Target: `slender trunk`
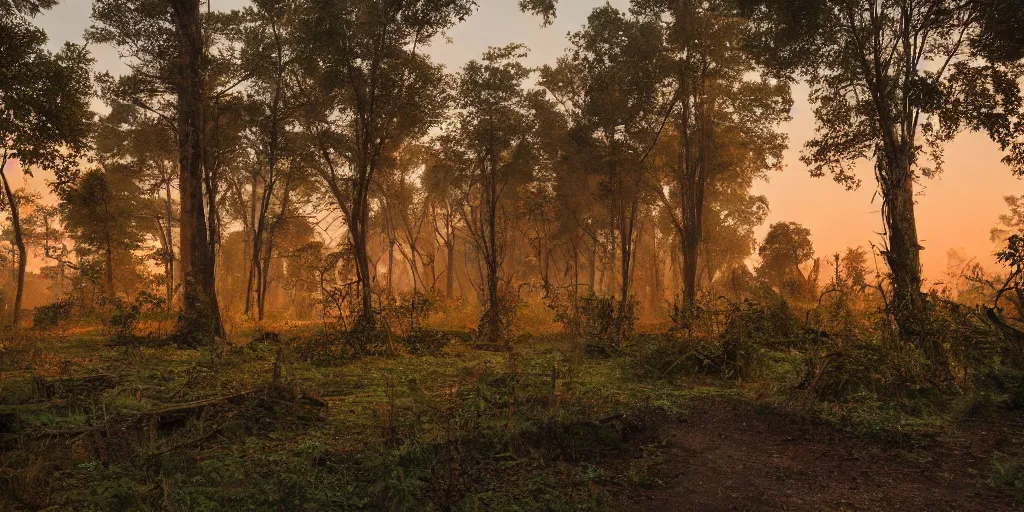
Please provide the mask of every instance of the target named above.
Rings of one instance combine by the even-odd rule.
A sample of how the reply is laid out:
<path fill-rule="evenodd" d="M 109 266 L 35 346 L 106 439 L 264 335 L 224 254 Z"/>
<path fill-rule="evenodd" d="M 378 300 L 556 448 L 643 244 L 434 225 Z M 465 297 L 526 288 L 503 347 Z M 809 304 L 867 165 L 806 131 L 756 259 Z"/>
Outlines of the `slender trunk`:
<path fill-rule="evenodd" d="M 216 285 L 217 252 L 221 234 L 221 213 L 217 206 L 218 202 L 218 180 L 220 164 L 219 151 L 208 151 L 209 146 L 208 139 L 218 141 L 220 116 L 219 107 L 219 98 L 213 102 L 214 122 L 210 129 L 212 137 L 208 137 L 204 130 L 202 139 L 203 155 L 203 177 L 205 197 L 205 208 L 207 216 L 207 239 L 206 264 L 204 268 L 202 285 L 204 293 L 208 298 L 209 308 L 213 317 L 213 325 L 216 336 L 224 338 L 225 334 L 221 320 Z M 206 163 L 206 157 L 217 156 Z"/>
<path fill-rule="evenodd" d="M 251 310 L 252 296 L 254 292 L 258 303 L 263 295 L 263 284 L 265 280 L 265 266 L 262 260 L 264 252 L 264 241 L 267 217 L 270 204 L 271 185 L 268 183 L 264 188 L 259 208 L 259 212 L 253 232 L 252 251 L 245 307 L 245 314 L 249 314 Z"/>
<path fill-rule="evenodd" d="M 606 293 L 613 298 L 615 297 L 615 268 L 617 260 L 617 252 L 616 233 L 615 226 L 616 218 L 613 207 L 610 217 L 609 228 L 609 239 L 610 243 L 609 252 L 609 265 L 607 273 L 606 288 Z"/>
<path fill-rule="evenodd" d="M 573 300 L 574 311 L 575 310 L 576 298 L 578 294 L 579 284 L 579 238 L 575 236 L 572 242 L 572 285 L 571 292 Z"/>
<path fill-rule="evenodd" d="M 269 139 L 267 143 L 267 175 L 264 186 L 257 224 L 253 232 L 252 257 L 245 303 L 245 314 L 249 315 L 253 283 L 255 279 L 258 307 L 258 317 L 261 321 L 264 316 L 264 300 L 266 293 L 266 284 L 268 280 L 270 250 L 262 251 L 265 226 L 276 182 L 276 165 L 278 158 L 280 107 L 282 91 L 281 77 L 282 73 L 282 61 L 280 39 L 276 23 L 272 27 L 277 50 L 276 55 L 276 78 L 274 88 L 274 94 L 270 107 L 270 122 Z M 256 177 L 254 173 L 253 180 L 253 196 L 255 200 Z M 265 260 L 261 264 L 260 257 L 265 253 Z M 268 246 L 273 242 L 268 241 Z"/>
<path fill-rule="evenodd" d="M 387 287 L 389 295 L 394 295 L 393 284 L 394 256 L 394 250 L 395 242 L 389 236 L 388 245 Z"/>
<path fill-rule="evenodd" d="M 266 299 L 269 289 L 270 265 L 272 258 L 276 236 L 281 224 L 286 218 L 289 206 L 291 191 L 292 175 L 288 175 L 285 181 L 284 186 L 283 194 L 280 205 L 280 211 L 277 216 L 269 227 L 265 236 L 266 238 L 265 248 L 262 257 L 262 268 L 260 274 L 261 279 L 258 289 L 258 320 L 263 321 L 265 314 Z"/>
<path fill-rule="evenodd" d="M 244 304 L 244 313 L 247 317 L 251 311 L 252 297 L 255 284 L 256 262 L 255 247 L 257 216 L 257 189 L 258 185 L 257 172 L 254 168 L 252 172 L 250 187 L 249 214 L 248 219 L 245 223 L 246 236 L 245 253 L 249 255 L 245 260 L 247 280 Z"/>
<path fill-rule="evenodd" d="M 454 229 L 451 227 L 448 228 L 448 237 L 445 242 L 447 251 L 446 297 L 450 300 L 454 297 L 454 264 L 455 252 Z"/>
<path fill-rule="evenodd" d="M 658 236 L 657 227 L 652 227 L 652 236 L 651 269 L 653 281 L 651 289 L 650 308 L 652 312 L 657 312 L 661 298 L 660 266 L 657 241 Z"/>
<path fill-rule="evenodd" d="M 111 238 L 109 231 L 105 235 L 105 240 L 104 247 L 106 271 L 105 274 L 105 291 L 107 296 L 112 298 L 115 294 L 114 288 L 113 269 L 113 255 Z"/>
<path fill-rule="evenodd" d="M 620 294 L 620 300 L 624 304 L 630 299 L 632 243 L 632 233 L 634 228 L 632 219 L 627 219 L 625 215 L 621 215 L 623 225 L 619 228 L 621 253 L 621 271 Z"/>
<path fill-rule="evenodd" d="M 417 251 L 414 240 L 415 236 L 410 235 L 410 248 L 408 260 L 413 281 L 413 290 L 415 294 L 419 289 L 418 283 L 422 280 L 420 277 L 420 272 L 416 257 Z M 425 282 L 423 288 L 426 288 Z"/>
<path fill-rule="evenodd" d="M 257 291 L 257 298 L 258 320 L 263 321 L 265 314 L 266 297 L 267 297 L 269 282 L 270 266 L 273 248 L 273 236 L 268 238 L 261 261 L 260 279 Z"/>
<path fill-rule="evenodd" d="M 704 197 L 707 184 L 707 158 L 710 147 L 710 122 L 707 118 L 707 98 L 703 98 L 697 105 L 692 105 L 688 99 L 684 104 L 684 124 L 680 130 L 681 135 L 680 150 L 678 159 L 680 190 L 682 197 L 682 241 L 682 267 L 684 308 L 688 311 L 692 311 L 695 305 L 696 297 L 699 251 L 702 242 L 703 230 Z M 694 134 L 690 134 L 689 125 L 691 110 L 696 127 L 696 149 L 693 143 Z"/>
<path fill-rule="evenodd" d="M 171 182 L 169 178 L 165 182 L 165 192 L 166 196 L 165 207 L 165 214 L 167 218 L 166 235 L 167 244 L 165 257 L 166 261 L 167 307 L 171 309 L 174 295 L 174 263 L 175 257 L 173 245 L 172 219 L 173 213 L 173 207 L 171 193 Z"/>
<path fill-rule="evenodd" d="M 489 255 L 487 263 L 488 269 L 487 281 L 489 306 L 491 310 L 489 321 L 489 342 L 498 343 L 501 337 L 500 328 L 501 313 L 500 308 L 498 273 L 497 219 L 498 190 L 496 173 L 497 169 L 497 163 L 492 161 L 488 195 L 489 206 L 487 211 Z"/>
<path fill-rule="evenodd" d="M 361 297 L 361 305 L 360 320 L 365 325 L 371 327 L 375 325 L 375 317 L 373 309 L 370 269 L 367 241 L 368 217 L 368 207 L 364 194 L 360 193 L 353 210 L 353 220 L 351 228 L 351 234 L 356 265 L 357 276 Z"/>
<path fill-rule="evenodd" d="M 698 260 L 698 245 L 699 229 L 691 227 L 685 230 L 687 232 L 682 241 L 682 264 L 684 300 L 684 307 L 691 310 L 694 307 L 696 299 L 696 288 Z"/>
<path fill-rule="evenodd" d="M 596 294 L 596 274 L 598 251 L 598 247 L 597 240 L 593 238 L 592 242 L 588 283 L 590 294 L 592 295 Z"/>
<path fill-rule="evenodd" d="M 18 260 L 15 297 L 13 307 L 12 325 L 16 329 L 19 324 L 27 261 L 27 252 L 23 235 L 18 206 L 4 170 L 8 157 L 5 152 L 0 168 L 0 174 L 8 206 L 10 210 L 12 226 L 15 237 L 15 243 L 18 255 Z"/>
<path fill-rule="evenodd" d="M 630 334 L 630 304 L 631 300 L 630 293 L 631 277 L 632 221 L 629 221 L 629 226 L 622 226 L 626 229 L 620 229 L 621 263 L 621 274 L 620 293 L 621 295 L 618 306 L 618 318 L 616 324 L 617 336 L 616 343 L 621 345 L 625 337 Z"/>

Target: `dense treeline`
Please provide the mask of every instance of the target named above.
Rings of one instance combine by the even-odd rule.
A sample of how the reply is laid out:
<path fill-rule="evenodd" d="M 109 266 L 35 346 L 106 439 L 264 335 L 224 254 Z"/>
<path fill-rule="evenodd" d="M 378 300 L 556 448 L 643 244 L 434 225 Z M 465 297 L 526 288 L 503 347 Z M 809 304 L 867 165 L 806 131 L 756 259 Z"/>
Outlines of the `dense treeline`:
<path fill-rule="evenodd" d="M 204 346 L 225 335 L 225 323 L 270 317 L 320 321 L 363 333 L 404 329 L 437 307 L 479 317 L 478 333 L 492 344 L 508 342 L 518 310 L 547 307 L 571 331 L 604 307 L 614 345 L 630 334 L 637 317 L 688 325 L 720 296 L 737 301 L 757 295 L 813 304 L 822 292 L 822 265 L 806 228 L 779 222 L 760 243 L 753 234 L 768 212 L 767 199 L 752 193 L 753 184 L 781 168 L 794 80 L 809 82 L 818 130 L 802 156 L 814 176 L 830 175 L 851 189 L 862 184 L 851 168 L 859 160 L 873 161 L 885 229 L 874 278 L 856 278 L 879 293 L 900 334 L 942 366 L 946 357 L 927 333 L 928 307 L 922 284 L 913 197 L 915 181 L 941 171 L 943 144 L 965 129 L 986 131 L 1004 148 L 1012 171 L 1021 172 L 1020 39 L 1012 27 L 1018 14 L 995 1 L 862 2 L 680 1 L 637 0 L 625 11 L 608 5 L 594 9 L 558 61 L 534 70 L 522 63 L 529 49 L 515 44 L 489 50 L 457 71 L 433 63 L 423 50 L 475 10 L 469 0 L 319 2 L 260 0 L 237 12 L 205 11 L 197 0 L 96 0 L 87 41 L 115 46 L 130 71 L 122 76 L 91 73 L 87 49 L 69 44 L 58 54 L 42 49 L 46 38 L 30 18 L 53 2 L 3 3 L 5 77 L 4 90 L 4 165 L 51 171 L 58 207 L 44 207 L 30 191 L 4 188 L 10 246 L 4 300 L 6 318 L 19 322 L 29 249 L 41 255 L 54 304 L 37 314 L 99 315 L 117 308 L 178 310 L 177 343 Z M 833 268 L 866 277 L 866 252 L 852 248 Z M 1004 284 L 990 275 L 990 303 L 1015 283 L 1012 273 Z M 553 2 L 520 4 L 550 20 Z M 103 102 L 102 115 L 88 111 L 93 98 Z"/>
<path fill-rule="evenodd" d="M 241 10 L 217 10 L 199 0 L 93 0 L 87 43 L 50 50 L 35 18 L 58 0 L 0 0 L 0 431 L 0 506 L 5 510 L 889 510 L 1018 510 L 1024 497 L 1024 196 L 1010 196 L 990 238 L 997 251 L 988 262 L 950 251 L 947 280 L 924 282 L 914 201 L 923 181 L 944 170 L 943 148 L 961 132 L 981 132 L 999 146 L 1010 173 L 1024 176 L 1024 13 L 1017 0 L 632 0 L 628 7 L 600 5 L 567 37 L 565 54 L 537 68 L 527 65 L 530 49 L 512 41 L 451 70 L 432 60 L 428 49 L 478 8 L 474 0 L 249 0 Z M 808 228 L 796 222 L 767 222 L 770 205 L 755 187 L 782 169 L 795 84 L 807 85 L 816 126 L 800 157 L 812 176 L 875 190 L 882 229 L 876 244 L 821 255 Z M 88 50 L 98 44 L 114 48 L 128 71 L 118 76 L 97 70 Z M 519 0 L 545 26 L 556 16 L 556 0 Z M 47 190 L 14 187 L 18 173 L 43 177 Z"/>

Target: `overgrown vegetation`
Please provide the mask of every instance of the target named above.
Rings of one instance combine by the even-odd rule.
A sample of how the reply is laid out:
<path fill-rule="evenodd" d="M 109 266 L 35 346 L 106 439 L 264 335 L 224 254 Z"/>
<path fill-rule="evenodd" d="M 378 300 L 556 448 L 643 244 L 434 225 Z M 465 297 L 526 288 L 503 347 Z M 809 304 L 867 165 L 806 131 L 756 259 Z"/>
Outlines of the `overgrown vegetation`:
<path fill-rule="evenodd" d="M 252 0 L 229 10 L 201 0 L 93 0 L 85 42 L 53 51 L 35 16 L 60 5 L 59 0 L 0 0 L 0 447 L 0 504 L 4 510 L 626 510 L 651 495 L 657 508 L 721 484 L 714 499 L 681 503 L 684 508 L 807 509 L 1020 507 L 1024 490 L 1024 198 L 1011 196 L 991 235 L 996 257 L 974 262 L 952 251 L 947 278 L 925 280 L 914 187 L 943 170 L 945 145 L 965 131 L 985 133 L 1013 172 L 1024 176 L 1024 16 L 1011 0 L 632 0 L 627 7 L 597 2 L 543 66 L 523 43 L 481 48 L 476 59 L 446 68 L 431 48 L 486 3 L 469 0 Z M 876 186 L 882 230 L 877 244 L 821 256 L 809 226 L 770 218 L 769 200 L 756 185 L 783 167 L 795 115 L 814 127 L 800 158 L 812 177 L 830 176 L 843 187 Z M 855 470 L 853 487 L 816 468 L 838 451 Z M 521 0 L 517 7 L 553 22 L 555 0 Z M 910 489 L 926 468 L 932 492 L 937 478 L 967 498 Z M 847 488 L 880 486 L 888 486 L 885 503 Z M 102 46 L 123 63 L 115 69 L 89 55 Z M 759 459 L 723 444 L 740 439 Z M 796 92 L 812 107 L 793 109 Z M 738 494 L 725 479 L 750 485 Z"/>

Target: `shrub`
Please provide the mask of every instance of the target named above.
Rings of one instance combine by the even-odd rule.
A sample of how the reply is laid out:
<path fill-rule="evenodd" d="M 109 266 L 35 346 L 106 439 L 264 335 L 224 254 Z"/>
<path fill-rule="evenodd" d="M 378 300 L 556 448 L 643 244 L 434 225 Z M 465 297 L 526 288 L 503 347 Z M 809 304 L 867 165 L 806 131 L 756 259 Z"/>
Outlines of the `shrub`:
<path fill-rule="evenodd" d="M 612 297 L 601 296 L 591 293 L 587 295 L 574 297 L 565 297 L 555 294 L 548 296 L 548 305 L 555 313 L 555 321 L 560 322 L 567 333 L 585 338 L 589 343 L 588 348 L 592 352 L 606 353 L 610 350 L 621 348 L 623 342 L 633 336 L 637 317 L 635 301 L 632 297 L 624 301 L 619 301 Z"/>
<path fill-rule="evenodd" d="M 1018 501 L 1024 501 L 1024 457 L 1019 454 L 1006 454 L 997 452 L 992 459 L 992 469 L 989 484 L 997 488 L 1005 489 L 1014 495 Z"/>
<path fill-rule="evenodd" d="M 508 344 L 513 333 L 515 317 L 526 304 L 511 286 L 506 283 L 500 287 L 498 295 L 498 303 L 494 307 L 488 306 L 481 317 L 478 324 L 478 335 L 483 338 L 487 337 L 493 321 L 497 323 L 498 333 L 498 338 Z"/>
<path fill-rule="evenodd" d="M 110 314 L 105 323 L 111 331 L 111 338 L 114 343 L 123 344 L 137 344 L 150 335 L 140 336 L 136 332 L 139 323 L 144 313 L 164 308 L 165 301 L 158 296 L 144 291 L 140 292 L 131 302 L 119 297 L 103 299 L 104 305 L 109 306 Z"/>
<path fill-rule="evenodd" d="M 382 306 L 382 316 L 391 330 L 397 333 L 408 334 L 422 327 L 430 315 L 437 311 L 440 301 L 435 294 L 416 291 L 392 297 Z"/>
<path fill-rule="evenodd" d="M 40 329 L 52 329 L 64 324 L 72 319 L 74 314 L 76 305 L 74 299 L 67 297 L 47 305 L 41 306 L 36 308 L 33 315 L 33 327 Z"/>
<path fill-rule="evenodd" d="M 451 331 L 432 329 L 418 328 L 409 333 L 401 338 L 400 341 L 411 354 L 418 355 L 435 355 L 439 353 L 454 340 L 465 338 L 465 333 L 458 331 Z"/>
<path fill-rule="evenodd" d="M 702 375 L 733 379 L 747 379 L 755 374 L 762 358 L 763 350 L 748 341 L 734 340 L 706 335 L 688 335 L 677 330 L 662 334 L 638 334 L 626 348 L 628 360 L 634 374 L 642 378 L 669 379 L 682 375 Z"/>
<path fill-rule="evenodd" d="M 919 350 L 908 344 L 884 344 L 866 340 L 839 347 L 834 346 L 824 352 L 813 352 L 807 355 L 806 363 L 807 373 L 798 388 L 806 389 L 822 400 L 843 402 L 863 393 L 891 399 L 897 399 L 919 396 L 934 388 L 930 361 Z"/>

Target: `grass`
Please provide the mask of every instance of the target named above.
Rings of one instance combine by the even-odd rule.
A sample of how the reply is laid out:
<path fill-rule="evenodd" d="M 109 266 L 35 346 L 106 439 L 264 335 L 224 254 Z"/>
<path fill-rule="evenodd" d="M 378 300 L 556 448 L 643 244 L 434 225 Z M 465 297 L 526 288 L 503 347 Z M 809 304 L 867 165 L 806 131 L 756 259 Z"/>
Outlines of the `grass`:
<path fill-rule="evenodd" d="M 0 387 L 1 414 L 16 418 L 7 439 L 14 444 L 3 455 L 3 496 L 10 507 L 88 510 L 356 509 L 417 510 L 588 510 L 606 507 L 634 487 L 652 482 L 659 428 L 683 414 L 684 402 L 695 392 L 666 381 L 644 381 L 631 378 L 621 361 L 585 358 L 580 343 L 558 335 L 530 338 L 510 353 L 478 351 L 457 340 L 433 355 L 358 358 L 316 365 L 288 348 L 308 333 L 300 330 L 285 334 L 284 351 L 276 343 L 246 342 L 248 333 L 237 334 L 227 350 L 182 350 L 167 348 L 110 346 L 102 332 L 80 332 L 22 341 L 35 346 L 4 372 Z M 263 390 L 256 399 L 206 411 L 150 438 L 135 419 L 170 405 L 241 392 L 248 389 Z M 113 376 L 117 384 L 50 400 L 40 393 L 41 384 L 100 374 Z M 277 385 L 327 404 L 326 408 L 308 407 L 269 398 Z M 279 383 L 271 382 L 275 363 L 283 374 Z"/>
<path fill-rule="evenodd" d="M 605 358 L 586 356 L 583 341 L 559 334 L 523 337 L 510 353 L 474 349 L 470 337 L 457 333 L 433 336 L 444 342 L 404 349 L 401 355 L 350 357 L 334 349 L 312 350 L 330 357 L 303 358 L 316 345 L 338 342 L 313 328 L 295 327 L 268 339 L 257 329 L 238 329 L 225 347 L 197 350 L 144 346 L 113 346 L 102 330 L 76 330 L 49 336 L 34 332 L 4 342 L 0 378 L 0 503 L 13 510 L 590 510 L 625 509 L 641 490 L 662 485 L 662 431 L 685 417 L 691 401 L 725 398 L 753 402 L 766 414 L 782 414 L 796 421 L 811 421 L 872 438 L 926 461 L 925 448 L 938 433 L 978 412 L 979 406 L 965 397 L 891 400 L 867 392 L 830 403 L 798 390 L 807 362 L 800 353 L 784 349 L 752 351 L 744 378 L 678 370 L 705 364 L 664 366 L 668 351 L 644 351 Z M 992 461 L 991 486 L 1020 488 L 1020 449 L 1013 447 Z M 255 392 L 169 421 L 155 412 L 176 405 L 249 391 Z M 86 376 L 110 376 L 87 384 L 79 383 Z"/>

